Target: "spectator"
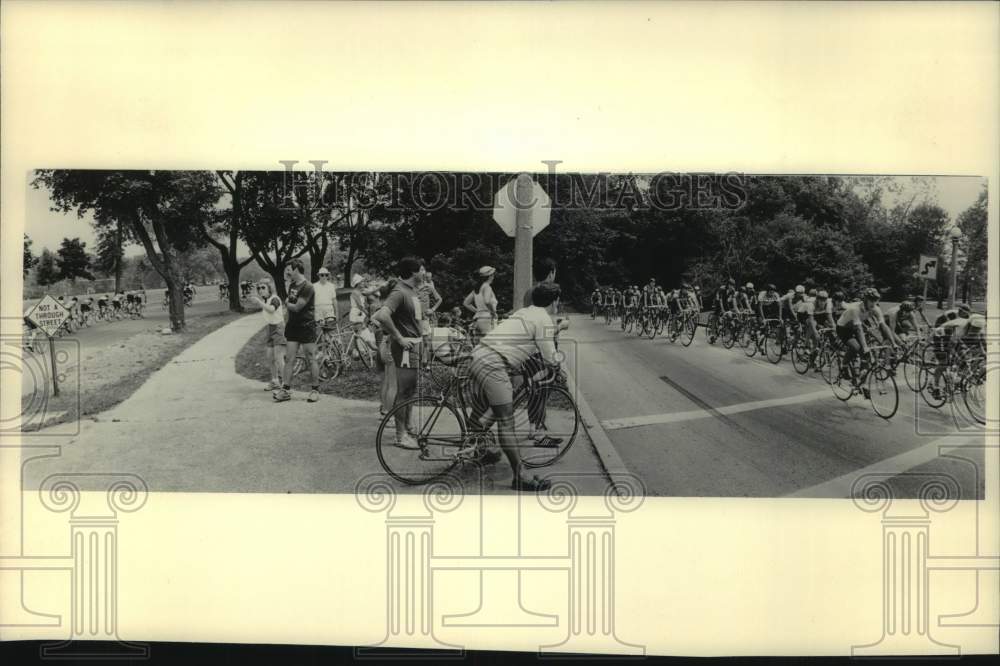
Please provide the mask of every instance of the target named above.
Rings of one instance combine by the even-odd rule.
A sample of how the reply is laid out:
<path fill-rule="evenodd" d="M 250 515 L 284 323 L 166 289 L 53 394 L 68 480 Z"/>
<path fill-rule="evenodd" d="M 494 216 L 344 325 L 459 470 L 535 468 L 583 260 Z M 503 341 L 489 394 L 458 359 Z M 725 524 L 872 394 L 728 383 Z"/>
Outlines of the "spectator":
<path fill-rule="evenodd" d="M 486 427 L 488 422 L 479 418 L 487 403 L 497 424 L 501 449 L 511 465 L 513 476 L 512 488 L 516 490 L 546 490 L 550 485 L 548 480 L 526 475 L 521 463 L 518 439 L 514 424 L 512 375 L 519 375 L 524 371 L 531 372 L 537 353 L 548 367 L 560 364 L 560 358 L 555 347 L 554 335 L 559 330 L 553 323 L 549 313 L 558 307 L 560 292 L 558 284 L 544 282 L 533 289 L 533 305 L 517 311 L 484 338 L 474 352 L 470 369 L 471 378 L 479 399 L 471 420 Z M 557 440 L 548 438 L 536 442 L 535 446 L 554 446 Z M 488 463 L 499 459 L 499 454 L 488 451 L 483 460 Z"/>
<path fill-rule="evenodd" d="M 337 294 L 335 285 L 330 280 L 330 272 L 326 267 L 322 267 L 318 272 L 319 282 L 313 284 L 313 288 L 315 293 L 315 320 L 318 324 L 322 324 L 327 318 L 335 320 L 338 318 L 337 305 Z"/>
<path fill-rule="evenodd" d="M 294 362 L 300 345 L 305 352 L 310 369 L 312 383 L 307 402 L 316 402 L 319 397 L 319 374 L 316 353 L 316 329 L 314 317 L 314 308 L 315 294 L 312 284 L 305 278 L 303 261 L 294 258 L 289 265 L 290 282 L 286 307 L 289 313 L 285 333 L 287 345 L 282 388 L 273 394 L 274 401 L 281 402 L 290 400 L 291 376 L 294 370 Z"/>
<path fill-rule="evenodd" d="M 423 317 L 420 322 L 422 336 L 423 338 L 424 364 L 429 363 L 431 350 L 430 339 L 432 333 L 433 321 L 436 317 L 435 313 L 437 308 L 441 303 L 443 299 L 437 291 L 432 281 L 432 274 L 428 272 L 418 290 L 418 294 L 421 304 L 421 310 Z"/>
<path fill-rule="evenodd" d="M 383 417 L 391 408 L 395 399 L 396 391 L 396 374 L 390 348 L 391 341 L 389 336 L 384 334 L 383 329 L 377 323 L 377 319 L 372 318 L 376 325 L 376 343 L 377 347 L 376 360 L 376 369 L 383 374 L 380 386 L 380 413 Z M 375 295 L 379 302 L 379 308 L 382 300 L 386 299 L 395 287 L 397 279 L 393 278 L 374 291 Z"/>
<path fill-rule="evenodd" d="M 544 282 L 551 283 L 555 283 L 557 266 L 555 261 L 549 258 L 540 258 L 534 262 L 533 271 L 534 284 L 526 292 L 523 299 L 523 307 L 530 307 L 532 304 L 532 295 L 534 287 Z"/>
<path fill-rule="evenodd" d="M 425 273 L 422 259 L 410 256 L 400 260 L 397 267 L 398 281 L 374 317 L 390 340 L 390 350 L 395 368 L 397 389 L 394 404 L 396 406 L 410 399 L 416 391 L 418 381 L 422 339 L 420 326 L 421 308 L 417 290 L 423 280 Z M 420 447 L 408 429 L 409 419 L 408 410 L 400 410 L 396 414 L 396 447 L 415 450 Z"/>
<path fill-rule="evenodd" d="M 498 302 L 491 286 L 495 275 L 495 268 L 488 266 L 483 266 L 476 272 L 477 288 L 466 297 L 463 304 L 468 310 L 474 313 L 474 320 L 478 331 L 481 336 L 490 332 L 496 324 Z"/>
<path fill-rule="evenodd" d="M 276 391 L 281 388 L 285 362 L 286 342 L 284 335 L 284 311 L 280 298 L 276 295 L 269 279 L 264 279 L 256 286 L 257 294 L 251 296 L 251 300 L 259 305 L 266 324 L 266 356 L 271 372 L 271 380 L 266 386 L 266 390 Z"/>
<path fill-rule="evenodd" d="M 353 329 L 358 335 L 372 350 L 377 352 L 377 340 L 371 333 L 367 326 L 369 316 L 370 298 L 374 293 L 377 299 L 378 288 L 369 286 L 367 279 L 356 273 L 351 279 L 351 286 L 353 290 L 350 295 L 350 305 L 349 320 Z"/>

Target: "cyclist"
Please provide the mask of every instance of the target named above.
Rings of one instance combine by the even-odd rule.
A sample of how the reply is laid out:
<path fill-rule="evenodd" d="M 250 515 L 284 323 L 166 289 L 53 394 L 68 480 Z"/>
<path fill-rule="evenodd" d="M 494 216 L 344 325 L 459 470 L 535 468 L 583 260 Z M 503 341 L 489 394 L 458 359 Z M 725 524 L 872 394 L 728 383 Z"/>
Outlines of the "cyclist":
<path fill-rule="evenodd" d="M 771 283 L 766 286 L 765 290 L 761 291 L 757 298 L 757 313 L 762 321 L 773 320 L 782 321 L 782 305 L 781 298 L 774 284 Z"/>
<path fill-rule="evenodd" d="M 192 303 L 194 294 L 194 287 L 190 282 L 186 282 L 182 289 L 185 305 L 189 305 Z"/>
<path fill-rule="evenodd" d="M 530 373 L 533 358 L 538 353 L 550 370 L 557 371 L 560 364 L 560 357 L 555 347 L 555 336 L 567 323 L 555 325 L 549 314 L 559 306 L 560 288 L 556 283 L 542 282 L 532 290 L 532 306 L 518 310 L 487 334 L 473 353 L 470 374 L 478 400 L 472 416 L 473 422 L 485 426 L 481 416 L 489 406 L 497 423 L 501 450 L 508 460 L 514 473 L 512 485 L 513 490 L 541 491 L 550 487 L 551 481 L 525 474 L 518 449 L 520 433 L 515 432 L 512 375 L 519 376 L 527 369 Z M 494 462 L 500 458 L 496 451 L 488 451 L 483 457 L 484 462 Z M 535 442 L 535 446 L 551 446 L 554 440 L 545 439 Z"/>
<path fill-rule="evenodd" d="M 931 328 L 932 328 L 931 324 L 927 319 L 923 309 L 925 298 L 919 294 L 914 296 L 912 300 L 914 304 L 914 313 L 919 316 L 923 325 L 917 324 L 918 333 Z"/>
<path fill-rule="evenodd" d="M 98 312 L 98 317 L 105 320 L 108 316 L 108 310 L 109 304 L 108 300 L 108 296 L 106 293 L 98 296 L 97 302 Z"/>
<path fill-rule="evenodd" d="M 970 315 L 971 310 L 968 304 L 963 303 L 954 309 L 949 309 L 935 319 L 934 328 L 941 327 L 944 323 L 958 318 L 967 319 Z"/>
<path fill-rule="evenodd" d="M 89 295 L 80 302 L 80 317 L 82 325 L 89 325 L 90 314 L 92 310 L 93 300 L 92 296 Z"/>
<path fill-rule="evenodd" d="M 838 290 L 833 293 L 831 298 L 832 302 L 832 314 L 835 322 L 839 318 L 846 308 L 845 300 L 845 296 L 843 292 Z"/>
<path fill-rule="evenodd" d="M 592 317 L 596 317 L 601 311 L 602 299 L 602 292 L 599 287 L 595 287 L 590 297 L 592 305 Z"/>
<path fill-rule="evenodd" d="M 837 321 L 837 334 L 841 341 L 846 347 L 844 358 L 844 365 L 847 369 L 849 377 L 853 372 L 851 364 L 855 356 L 860 352 L 867 356 L 869 349 L 868 341 L 865 334 L 864 327 L 865 322 L 872 319 L 886 340 L 896 344 L 901 344 L 894 332 L 886 325 L 883 314 L 878 305 L 881 296 L 876 289 L 869 287 L 862 292 L 862 300 L 847 305 Z M 866 399 L 870 397 L 867 387 L 863 387 L 863 393 Z M 863 370 L 867 362 L 867 358 L 862 358 L 862 365 Z"/>
<path fill-rule="evenodd" d="M 898 335 L 908 335 L 917 332 L 917 325 L 914 318 L 913 303 L 908 300 L 904 300 L 899 304 L 889 309 L 885 313 L 886 324 Z"/>
<path fill-rule="evenodd" d="M 123 305 L 123 296 L 121 291 L 116 291 L 113 296 L 111 300 L 112 309 L 113 315 L 116 319 L 120 319 Z"/>
<path fill-rule="evenodd" d="M 980 315 L 971 315 L 969 309 L 964 309 L 965 317 L 959 316 L 945 320 L 933 329 L 931 338 L 932 346 L 936 359 L 933 376 L 933 384 L 930 388 L 931 394 L 935 399 L 941 400 L 940 381 L 945 369 L 949 365 L 953 352 L 959 349 L 966 349 L 970 348 L 976 353 L 985 353 L 985 318 Z"/>

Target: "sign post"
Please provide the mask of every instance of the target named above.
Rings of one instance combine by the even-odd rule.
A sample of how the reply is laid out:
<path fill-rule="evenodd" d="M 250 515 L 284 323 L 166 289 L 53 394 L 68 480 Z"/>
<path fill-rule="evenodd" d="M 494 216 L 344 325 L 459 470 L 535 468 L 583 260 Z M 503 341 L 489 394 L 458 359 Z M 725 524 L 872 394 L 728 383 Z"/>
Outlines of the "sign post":
<path fill-rule="evenodd" d="M 54 335 L 70 316 L 69 310 L 47 294 L 25 315 L 28 320 L 47 335 L 49 342 L 49 352 L 54 396 L 59 396 L 58 376 L 54 340 Z"/>
<path fill-rule="evenodd" d="M 507 235 L 515 238 L 515 256 L 513 294 L 512 305 L 515 310 L 532 284 L 533 238 L 549 224 L 551 209 L 551 200 L 539 184 L 534 182 L 527 173 L 522 173 L 515 179 L 510 181 L 499 190 L 495 196 L 494 219 Z"/>
<path fill-rule="evenodd" d="M 923 289 L 923 297 L 926 302 L 928 286 L 929 282 L 937 279 L 937 272 L 938 258 L 933 256 L 920 255 L 918 266 L 917 276 L 924 280 Z"/>

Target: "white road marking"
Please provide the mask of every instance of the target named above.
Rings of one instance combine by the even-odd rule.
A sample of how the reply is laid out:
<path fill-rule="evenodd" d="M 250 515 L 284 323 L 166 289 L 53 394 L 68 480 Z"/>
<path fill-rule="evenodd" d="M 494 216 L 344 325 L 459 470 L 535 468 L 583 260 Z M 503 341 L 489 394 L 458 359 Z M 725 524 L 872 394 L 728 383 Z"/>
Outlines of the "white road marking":
<path fill-rule="evenodd" d="M 853 486 L 857 479 L 866 474 L 880 474 L 897 475 L 938 458 L 941 454 L 941 447 L 956 447 L 981 443 L 983 435 L 948 435 L 934 440 L 924 445 L 816 485 L 785 495 L 794 498 L 850 498 Z"/>
<path fill-rule="evenodd" d="M 734 414 L 761 409 L 813 401 L 825 397 L 833 397 L 830 388 L 818 391 L 810 392 L 788 397 L 749 402 L 720 407 L 713 410 L 701 409 L 679 412 L 630 417 L 604 420 L 600 424 L 607 430 L 613 430 L 679 422 L 697 419 L 715 417 L 720 414 L 725 415 Z"/>

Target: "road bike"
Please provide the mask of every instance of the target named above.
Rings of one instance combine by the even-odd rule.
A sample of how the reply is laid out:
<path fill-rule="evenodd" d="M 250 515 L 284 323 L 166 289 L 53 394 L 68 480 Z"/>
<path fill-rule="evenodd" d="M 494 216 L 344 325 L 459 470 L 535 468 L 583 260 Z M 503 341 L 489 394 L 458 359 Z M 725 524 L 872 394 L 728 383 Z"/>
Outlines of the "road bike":
<path fill-rule="evenodd" d="M 340 329 L 335 319 L 329 318 L 318 324 L 321 330 L 317 338 L 316 352 L 320 383 L 325 383 L 338 377 L 344 372 L 350 370 L 357 364 L 367 371 L 374 367 L 376 352 L 360 334 L 352 329 L 348 334 Z M 304 352 L 300 352 L 294 361 L 293 375 L 297 376 L 308 368 L 308 362 Z M 374 338 L 374 324 L 368 324 Z"/>
<path fill-rule="evenodd" d="M 442 392 L 436 395 L 420 395 L 397 405 L 384 416 L 376 432 L 376 454 L 383 469 L 394 478 L 406 484 L 424 484 L 439 478 L 457 466 L 481 462 L 484 453 L 496 449 L 498 441 L 491 420 L 476 422 L 473 417 L 480 413 L 489 414 L 490 409 L 482 397 L 469 399 L 473 391 L 463 385 L 471 382 L 468 374 L 469 364 L 459 363 L 460 372 L 456 373 Z M 547 433 L 548 446 L 521 444 L 519 453 L 523 465 L 528 468 L 548 466 L 563 458 L 577 438 L 581 420 L 577 406 L 557 369 L 548 367 L 538 372 L 526 371 L 516 375 L 521 381 L 515 392 L 513 403 L 515 430 L 521 441 L 527 432 L 535 430 Z M 397 444 L 396 415 L 407 414 L 407 429 L 417 444 L 414 448 Z"/>
<path fill-rule="evenodd" d="M 856 355 L 850 365 L 846 363 L 843 350 L 839 350 L 830 361 L 825 378 L 838 399 L 845 402 L 855 395 L 861 394 L 870 401 L 874 412 L 881 418 L 888 420 L 895 414 L 898 408 L 898 390 L 893 371 L 887 366 L 888 352 L 892 348 L 885 345 L 871 345 L 863 361 L 861 354 Z"/>
<path fill-rule="evenodd" d="M 925 346 L 918 381 L 920 395 L 928 406 L 939 409 L 949 402 L 956 403 L 956 396 L 961 396 L 964 407 L 976 422 L 985 425 L 985 396 L 986 369 L 985 354 L 969 348 L 964 342 L 960 342 L 950 351 L 944 352 L 944 346 L 950 343 L 946 340 L 934 340 Z"/>

